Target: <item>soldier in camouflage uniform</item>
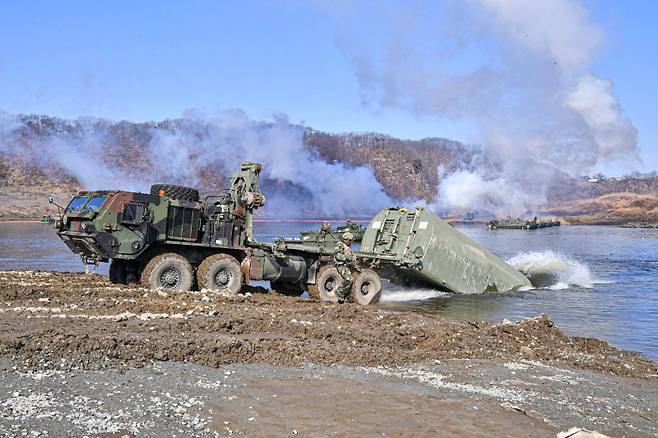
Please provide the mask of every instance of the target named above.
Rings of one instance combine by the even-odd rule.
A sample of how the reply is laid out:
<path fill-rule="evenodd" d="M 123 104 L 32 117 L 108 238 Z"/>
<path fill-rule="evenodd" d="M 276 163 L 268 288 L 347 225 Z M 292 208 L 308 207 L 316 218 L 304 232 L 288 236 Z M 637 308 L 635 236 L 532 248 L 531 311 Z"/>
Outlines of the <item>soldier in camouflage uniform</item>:
<path fill-rule="evenodd" d="M 332 230 L 331 224 L 330 224 L 326 221 L 322 223 L 320 230 L 320 232 L 325 234 L 329 234 L 333 231 Z"/>
<path fill-rule="evenodd" d="M 351 246 L 353 240 L 353 236 L 351 232 L 344 232 L 341 241 L 336 243 L 333 259 L 335 265 L 342 278 L 340 285 L 336 289 L 336 294 L 340 303 L 344 302 L 350 298 L 353 281 L 352 269 L 359 271 L 360 269 L 356 261 L 356 259 L 352 251 Z"/>

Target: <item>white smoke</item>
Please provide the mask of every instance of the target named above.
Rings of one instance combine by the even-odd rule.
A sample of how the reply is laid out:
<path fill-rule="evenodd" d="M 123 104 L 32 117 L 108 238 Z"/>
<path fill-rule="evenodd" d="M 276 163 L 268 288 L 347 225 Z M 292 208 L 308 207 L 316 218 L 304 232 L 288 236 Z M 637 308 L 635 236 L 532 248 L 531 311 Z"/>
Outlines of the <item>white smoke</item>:
<path fill-rule="evenodd" d="M 466 2 L 419 2 L 410 7 L 406 4 L 378 5 L 344 4 L 329 7 L 337 19 L 340 46 L 348 57 L 360 85 L 364 103 L 405 109 L 419 116 L 466 120 L 479 127 L 472 140 L 483 145 L 486 167 L 467 166 L 443 180 L 437 205 L 443 207 L 496 210 L 501 203 L 504 210 L 529 210 L 545 201 L 544 193 L 556 169 L 580 176 L 603 162 L 622 159 L 638 160 L 637 132 L 616 99 L 611 81 L 599 78 L 592 73 L 591 64 L 603 49 L 604 32 L 592 19 L 587 8 L 579 0 L 471 0 Z M 376 27 L 377 31 L 362 32 L 363 25 Z"/>
<path fill-rule="evenodd" d="M 321 159 L 303 144 L 303 129 L 290 123 L 285 116 L 277 115 L 271 123 L 259 122 L 251 119 L 241 111 L 233 110 L 207 116 L 197 112 L 186 113 L 185 117 L 199 122 L 203 128 L 203 133 L 190 129 L 156 130 L 149 146 L 150 153 L 161 153 L 171 158 L 159 163 L 160 173 L 169 174 L 172 179 L 193 185 L 197 183 L 194 170 L 207 166 L 232 172 L 244 161 L 251 161 L 263 164 L 263 177 L 275 183 L 300 190 L 283 190 L 268 202 L 268 210 L 293 215 L 306 211 L 342 216 L 358 213 L 372 213 L 392 203 L 369 167 L 349 167 L 341 163 L 331 164 Z"/>
<path fill-rule="evenodd" d="M 63 171 L 67 175 L 75 177 L 83 187 L 99 189 L 119 187 L 129 190 L 137 190 L 144 187 L 145 183 L 132 178 L 127 178 L 125 173 L 115 168 L 102 160 L 105 150 L 103 138 L 108 126 L 101 120 L 90 118 L 79 118 L 73 123 L 66 122 L 57 126 L 42 125 L 44 118 L 40 116 L 21 116 L 0 112 L 0 154 L 6 158 L 12 158 L 21 162 L 38 168 L 47 176 L 56 176 Z M 39 127 L 32 132 L 27 124 Z"/>
<path fill-rule="evenodd" d="M 435 206 L 442 210 L 453 208 L 465 211 L 471 211 L 484 210 L 495 213 L 498 217 L 513 216 L 518 217 L 525 213 L 528 208 L 536 200 L 536 195 L 532 195 L 515 187 L 515 185 L 510 183 L 502 176 L 491 178 L 482 175 L 477 171 L 464 171 L 452 172 L 444 178 L 439 187 L 438 202 Z"/>
<path fill-rule="evenodd" d="M 555 62 L 560 70 L 567 72 L 575 72 L 588 65 L 601 48 L 604 37 L 602 29 L 590 20 L 590 13 L 579 1 L 569 0 L 547 0 L 540 2 L 530 2 L 523 0 L 471 0 L 470 3 L 482 10 L 485 19 L 489 21 L 488 25 L 498 33 L 507 37 L 513 45 L 539 55 Z"/>
<path fill-rule="evenodd" d="M 637 154 L 637 132 L 628 119 L 624 116 L 620 105 L 614 97 L 612 82 L 600 79 L 590 74 L 581 77 L 577 85 L 567 96 L 565 100 L 565 105 L 580 115 L 592 133 L 594 141 L 597 145 L 601 160 L 618 159 Z"/>
<path fill-rule="evenodd" d="M 131 151 L 120 147 L 116 133 L 119 125 L 102 120 L 85 118 L 69 121 L 31 116 L 15 116 L 0 112 L 0 154 L 37 167 L 50 176 L 61 173 L 75 177 L 85 189 L 118 189 L 146 191 L 152 183 L 165 182 L 196 186 L 209 180 L 222 181 L 238 169 L 243 160 L 263 163 L 262 181 L 266 183 L 264 190 L 267 198 L 266 211 L 292 217 L 307 213 L 346 217 L 358 214 L 370 214 L 392 203 L 370 168 L 327 163 L 303 144 L 303 127 L 290 124 L 285 116 L 276 116 L 270 122 L 254 121 L 241 111 L 233 110 L 207 115 L 192 111 L 186 113 L 182 119 L 143 126 L 135 125 L 145 137 L 140 149 Z M 133 153 L 134 162 L 121 155 Z M 222 190 L 221 182 L 215 188 L 216 193 Z M 134 142 L 135 134 L 128 140 Z"/>

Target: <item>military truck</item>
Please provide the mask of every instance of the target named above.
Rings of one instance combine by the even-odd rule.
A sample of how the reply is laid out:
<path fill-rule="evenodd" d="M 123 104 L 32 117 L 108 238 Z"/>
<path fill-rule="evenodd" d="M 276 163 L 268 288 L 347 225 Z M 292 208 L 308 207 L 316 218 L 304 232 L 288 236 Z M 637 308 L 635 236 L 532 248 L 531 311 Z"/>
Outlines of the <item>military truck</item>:
<path fill-rule="evenodd" d="M 251 280 L 269 280 L 275 290 L 287 293 L 300 293 L 305 290 L 319 298 L 321 292 L 316 286 L 317 273 L 337 272 L 330 262 L 335 242 L 331 240 L 323 242 L 314 241 L 311 245 L 295 245 L 294 241 L 283 253 L 284 242 L 266 243 L 256 241 L 253 232 L 253 212 L 266 203 L 259 186 L 260 164 L 246 162 L 232 177 L 228 188 L 223 194 L 201 198 L 195 188 L 157 183 L 151 187 L 149 194 L 121 191 L 99 191 L 81 192 L 70 201 L 56 225 L 58 235 L 73 252 L 79 254 L 85 264 L 110 262 L 109 277 L 111 282 L 119 284 L 140 283 L 145 287 L 175 290 L 205 289 L 234 293 Z M 381 287 L 378 276 L 373 270 L 363 269 L 354 284 L 360 290 L 370 291 L 374 300 Z M 322 284 L 331 287 L 338 279 L 332 276 L 333 283 L 329 281 Z"/>
<path fill-rule="evenodd" d="M 341 277 L 331 260 L 337 237 L 330 233 L 319 234 L 312 239 L 279 239 L 273 243 L 258 242 L 254 237 L 253 212 L 265 204 L 265 197 L 260 190 L 259 179 L 261 165 L 247 162 L 233 175 L 225 192 L 202 199 L 195 188 L 155 183 L 148 194 L 115 190 L 81 192 L 64 208 L 56 226 L 58 235 L 74 253 L 78 253 L 86 265 L 110 262 L 109 279 L 116 284 L 137 283 L 152 289 L 184 290 L 199 289 L 235 293 L 251 280 L 269 280 L 273 289 L 290 295 L 305 292 L 325 300 L 333 300 Z M 502 291 L 530 285 L 524 276 L 425 209 L 412 210 L 390 208 L 384 210 L 371 221 L 366 230 L 361 251 L 356 253 L 361 266 L 353 282 L 352 295 L 357 303 L 366 304 L 378 301 L 382 289 L 381 274 L 391 281 L 406 284 L 417 283 L 453 292 L 472 293 L 494 290 Z"/>

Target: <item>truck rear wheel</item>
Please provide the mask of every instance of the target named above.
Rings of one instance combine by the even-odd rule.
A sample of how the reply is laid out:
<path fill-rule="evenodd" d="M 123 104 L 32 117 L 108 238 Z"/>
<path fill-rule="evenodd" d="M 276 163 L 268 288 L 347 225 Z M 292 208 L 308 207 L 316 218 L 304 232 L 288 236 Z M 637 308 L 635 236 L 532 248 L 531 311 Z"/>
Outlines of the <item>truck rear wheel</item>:
<path fill-rule="evenodd" d="M 329 264 L 321 267 L 316 276 L 316 284 L 308 284 L 309 295 L 316 298 L 319 298 L 324 301 L 338 302 L 338 298 L 335 292 L 342 280 L 342 277 L 334 265 Z"/>
<path fill-rule="evenodd" d="M 352 288 L 352 295 L 356 302 L 362 305 L 374 304 L 374 303 L 378 302 L 380 297 L 382 288 L 380 276 L 374 271 L 370 269 L 362 269 L 358 274 L 354 280 Z"/>
<path fill-rule="evenodd" d="M 141 275 L 141 284 L 145 287 L 151 289 L 161 289 L 179 291 L 191 290 L 193 285 L 194 278 L 193 269 L 191 265 L 185 258 L 178 254 L 172 253 L 165 253 L 155 257 L 148 262 Z"/>
<path fill-rule="evenodd" d="M 112 284 L 127 284 L 126 277 L 126 262 L 122 260 L 113 259 L 110 264 L 109 271 L 109 279 Z"/>
<path fill-rule="evenodd" d="M 197 280 L 200 289 L 207 289 L 213 291 L 235 294 L 241 290 L 241 273 L 240 264 L 236 258 L 227 254 L 215 254 L 204 259 L 197 271 Z"/>

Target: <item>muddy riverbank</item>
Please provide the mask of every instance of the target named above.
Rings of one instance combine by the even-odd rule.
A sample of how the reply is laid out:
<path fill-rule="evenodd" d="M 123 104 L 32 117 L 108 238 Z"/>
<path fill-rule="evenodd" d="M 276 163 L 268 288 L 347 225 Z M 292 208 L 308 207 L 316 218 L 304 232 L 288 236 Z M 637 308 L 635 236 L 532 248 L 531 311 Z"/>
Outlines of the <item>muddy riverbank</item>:
<path fill-rule="evenodd" d="M 658 364 L 633 353 L 620 351 L 599 340 L 566 336 L 549 318 L 541 316 L 517 322 L 454 321 L 446 318 L 353 305 L 335 305 L 259 291 L 233 296 L 191 292 L 171 294 L 109 284 L 104 276 L 24 271 L 0 271 L 0 356 L 4 391 L 0 396 L 0 432 L 17 433 L 20 424 L 56 434 L 55 424 L 81 408 L 80 431 L 180 431 L 204 436 L 212 432 L 258 434 L 268 430 L 283 434 L 328 435 L 335 424 L 336 433 L 390 431 L 393 435 L 406 433 L 386 424 L 396 418 L 420 434 L 443 430 L 466 431 L 483 436 L 493 424 L 502 436 L 534 430 L 549 435 L 572 426 L 590 427 L 600 431 L 645 435 L 655 434 Z M 177 378 L 164 382 L 159 370 L 165 369 Z M 231 388 L 220 386 L 234 372 L 236 380 Z M 363 405 L 378 407 L 372 412 L 358 414 Z M 196 384 L 206 372 L 209 388 Z M 77 408 L 66 401 L 77 398 L 85 406 Z M 320 414 L 304 408 L 315 403 Z M 187 427 L 178 423 L 188 413 Z M 277 393 L 282 399 L 264 402 Z M 115 420 L 100 421 L 107 414 Z M 156 414 L 167 420 L 154 421 Z M 155 396 L 161 404 L 148 401 Z"/>

